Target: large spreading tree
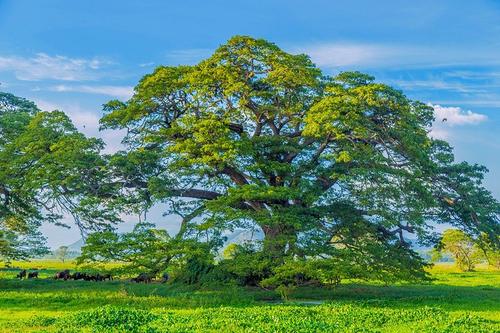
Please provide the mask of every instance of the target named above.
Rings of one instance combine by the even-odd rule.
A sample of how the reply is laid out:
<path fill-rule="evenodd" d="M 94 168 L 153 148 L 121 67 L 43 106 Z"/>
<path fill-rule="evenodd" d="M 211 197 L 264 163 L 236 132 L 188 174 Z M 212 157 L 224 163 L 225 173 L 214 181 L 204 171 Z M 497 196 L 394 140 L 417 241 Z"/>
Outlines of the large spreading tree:
<path fill-rule="evenodd" d="M 333 77 L 323 74 L 306 55 L 290 55 L 268 41 L 238 36 L 216 50 L 212 56 L 194 66 L 159 67 L 140 81 L 132 98 L 126 102 L 112 101 L 106 104 L 101 127 L 128 130 L 124 142 L 128 148 L 113 155 L 102 155 L 103 142 L 80 134 L 62 111 L 42 112 L 33 103 L 9 94 L 0 93 L 0 257 L 24 258 L 36 253 L 44 240 L 37 230 L 43 221 L 62 224 L 63 215 L 72 214 L 84 237 L 88 232 L 107 230 L 119 219 L 119 212 L 144 211 L 159 202 L 169 203 L 170 212 L 183 216 L 180 232 L 168 241 L 179 245 L 185 240 L 219 244 L 223 231 L 241 228 L 263 231 L 264 241 L 257 246 L 243 247 L 236 252 L 246 262 L 269 263 L 255 276 L 262 280 L 283 267 L 301 267 L 301 261 L 313 258 L 315 263 L 341 271 L 365 273 L 378 278 L 385 274 L 397 279 L 423 276 L 423 260 L 411 249 L 407 235 L 414 234 L 423 243 L 435 243 L 439 240 L 432 226 L 441 223 L 451 224 L 494 251 L 498 248 L 500 205 L 481 184 L 486 170 L 483 166 L 455 162 L 451 147 L 444 141 L 433 139 L 429 134 L 434 118 L 432 107 L 408 98 L 400 91 L 375 81 L 371 76 L 356 72 L 345 72 Z M 114 234 L 107 232 L 110 245 L 95 235 L 91 238 L 99 249 L 113 249 Z M 103 253 L 90 254 L 89 258 L 104 258 Z M 163 261 L 161 251 L 154 251 L 155 258 Z"/>
<path fill-rule="evenodd" d="M 102 120 L 103 128 L 126 129 L 128 150 L 115 155 L 109 164 L 114 171 L 114 182 L 122 184 L 122 196 L 146 209 L 156 202 L 169 202 L 172 212 L 184 216 L 179 237 L 213 236 L 234 228 L 260 229 L 264 235 L 262 252 L 279 262 L 285 257 L 306 258 L 310 257 L 349 258 L 361 267 L 375 267 L 379 264 L 418 266 L 421 262 L 408 244 L 406 235 L 415 234 L 421 242 L 436 242 L 432 224 L 449 223 L 473 236 L 486 235 L 498 246 L 500 205 L 481 184 L 486 169 L 481 166 L 454 162 L 453 150 L 446 142 L 432 138 L 429 134 L 434 117 L 433 107 L 407 98 L 401 91 L 374 81 L 374 77 L 356 72 L 345 72 L 333 77 L 323 74 L 306 55 L 293 55 L 264 40 L 237 36 L 218 48 L 212 56 L 194 66 L 159 67 L 140 81 L 132 98 L 126 102 L 112 101 L 105 105 L 105 115 Z"/>

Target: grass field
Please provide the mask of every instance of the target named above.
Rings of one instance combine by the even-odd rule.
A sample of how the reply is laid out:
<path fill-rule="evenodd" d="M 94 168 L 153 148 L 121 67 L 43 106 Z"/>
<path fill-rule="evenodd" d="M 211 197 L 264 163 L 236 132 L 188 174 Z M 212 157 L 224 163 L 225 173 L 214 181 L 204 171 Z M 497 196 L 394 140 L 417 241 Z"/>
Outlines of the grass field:
<path fill-rule="evenodd" d="M 430 271 L 436 280 L 431 284 L 413 285 L 403 284 L 389 286 L 351 282 L 333 289 L 298 289 L 292 294 L 291 301 L 283 303 L 273 291 L 233 287 L 209 288 L 192 288 L 155 283 L 146 285 L 122 281 L 100 282 L 72 281 L 55 281 L 51 279 L 55 271 L 65 268 L 74 269 L 73 262 L 62 263 L 54 261 L 34 262 L 13 264 L 19 268 L 40 268 L 41 279 L 20 281 L 13 278 L 19 270 L 3 268 L 0 272 L 0 332 L 242 332 L 489 332 L 500 332 L 500 273 L 483 267 L 474 272 L 466 273 L 457 272 L 452 265 L 439 264 Z"/>

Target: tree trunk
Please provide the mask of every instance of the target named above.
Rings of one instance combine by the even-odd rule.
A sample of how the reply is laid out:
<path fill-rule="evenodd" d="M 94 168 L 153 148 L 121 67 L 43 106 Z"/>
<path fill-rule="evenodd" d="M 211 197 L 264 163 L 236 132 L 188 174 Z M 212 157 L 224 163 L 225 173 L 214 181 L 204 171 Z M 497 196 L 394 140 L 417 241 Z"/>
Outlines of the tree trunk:
<path fill-rule="evenodd" d="M 294 230 L 290 227 L 285 225 L 275 225 L 271 226 L 264 226 L 262 227 L 264 234 L 263 251 L 267 254 L 273 258 L 279 259 L 283 259 L 285 255 L 290 254 L 293 250 L 294 244 L 296 239 L 296 235 Z"/>

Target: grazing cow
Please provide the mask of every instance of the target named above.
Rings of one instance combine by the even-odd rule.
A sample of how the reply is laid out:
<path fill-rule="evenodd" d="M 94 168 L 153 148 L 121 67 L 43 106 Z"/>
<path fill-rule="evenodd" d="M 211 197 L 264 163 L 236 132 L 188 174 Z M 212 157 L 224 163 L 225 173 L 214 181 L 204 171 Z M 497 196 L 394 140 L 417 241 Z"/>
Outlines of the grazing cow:
<path fill-rule="evenodd" d="M 29 272 L 28 275 L 28 279 L 37 278 L 38 278 L 38 272 L 36 271 L 34 272 Z"/>
<path fill-rule="evenodd" d="M 150 283 L 152 280 L 152 276 L 149 275 L 145 273 L 140 273 L 136 278 L 132 278 L 131 281 L 134 282 L 139 283 L 143 282 L 146 283 Z"/>
<path fill-rule="evenodd" d="M 113 278 L 111 274 L 107 273 L 107 274 L 102 275 L 102 279 L 103 281 L 108 280 L 110 281 L 114 279 Z"/>
<path fill-rule="evenodd" d="M 25 270 L 23 270 L 17 274 L 16 277 L 17 278 L 21 279 L 26 278 L 27 274 L 27 271 Z"/>
<path fill-rule="evenodd" d="M 73 273 L 70 277 L 71 279 L 76 280 L 85 280 L 86 274 L 87 273 L 80 272 L 77 272 Z"/>
<path fill-rule="evenodd" d="M 95 277 L 91 274 L 87 274 L 84 276 L 84 280 L 87 281 L 92 281 L 94 280 L 95 282 Z"/>
<path fill-rule="evenodd" d="M 167 274 L 166 272 L 162 274 L 162 278 L 161 283 L 166 283 L 169 279 L 169 277 L 168 272 Z"/>
<path fill-rule="evenodd" d="M 65 270 L 60 272 L 59 272 L 55 274 L 54 279 L 58 280 L 61 279 L 65 280 L 65 281 L 69 279 L 71 275 L 69 270 Z"/>
<path fill-rule="evenodd" d="M 100 274 L 96 273 L 94 274 L 86 274 L 85 280 L 88 281 L 102 281 L 102 276 Z"/>

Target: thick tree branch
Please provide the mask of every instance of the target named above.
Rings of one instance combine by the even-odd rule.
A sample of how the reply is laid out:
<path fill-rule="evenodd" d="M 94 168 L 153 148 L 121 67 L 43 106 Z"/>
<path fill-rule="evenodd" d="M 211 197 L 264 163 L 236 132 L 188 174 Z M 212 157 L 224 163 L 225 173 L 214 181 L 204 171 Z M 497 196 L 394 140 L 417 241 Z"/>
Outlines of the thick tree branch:
<path fill-rule="evenodd" d="M 235 169 L 231 167 L 227 166 L 226 166 L 222 169 L 222 173 L 230 177 L 232 181 L 238 185 L 247 185 L 248 183 L 247 179 L 246 178 L 243 174 L 239 172 Z"/>
<path fill-rule="evenodd" d="M 169 189 L 169 193 L 173 196 L 180 197 L 193 198 L 198 199 L 213 200 L 221 196 L 221 194 L 216 192 L 204 190 L 194 189 Z"/>

